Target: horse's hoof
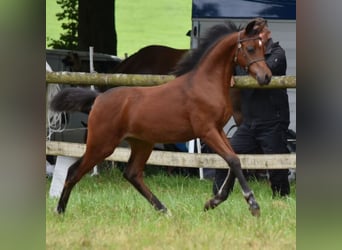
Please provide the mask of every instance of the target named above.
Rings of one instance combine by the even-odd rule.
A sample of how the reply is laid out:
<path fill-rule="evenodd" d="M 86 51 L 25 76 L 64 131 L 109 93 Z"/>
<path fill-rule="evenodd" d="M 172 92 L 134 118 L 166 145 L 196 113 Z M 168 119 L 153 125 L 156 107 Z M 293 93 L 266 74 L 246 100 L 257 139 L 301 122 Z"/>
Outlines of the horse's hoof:
<path fill-rule="evenodd" d="M 211 199 L 207 201 L 204 206 L 204 211 L 208 211 L 209 209 L 213 209 L 219 205 L 220 203 L 220 201 L 216 199 Z"/>
<path fill-rule="evenodd" d="M 172 217 L 172 214 L 170 210 L 166 210 L 164 213 L 165 216 L 169 218 Z"/>
<path fill-rule="evenodd" d="M 207 210 L 211 209 L 210 202 L 210 200 L 206 202 L 204 206 L 204 211 L 209 211 Z"/>
<path fill-rule="evenodd" d="M 168 213 L 168 209 L 164 206 L 159 207 L 161 208 L 155 208 L 159 213 L 163 214 L 167 214 Z"/>
<path fill-rule="evenodd" d="M 260 216 L 260 208 L 257 202 L 255 201 L 251 204 L 250 205 L 249 209 L 252 215 L 258 217 Z"/>
<path fill-rule="evenodd" d="M 260 208 L 258 204 L 255 199 L 253 192 L 254 191 L 249 191 L 251 192 L 245 193 L 243 194 L 246 200 L 249 205 L 249 209 L 251 212 L 253 216 L 259 217 L 260 215 Z"/>
<path fill-rule="evenodd" d="M 59 207 L 61 206 L 57 206 L 55 210 L 56 213 L 59 214 L 64 214 L 65 212 L 65 208 Z"/>
<path fill-rule="evenodd" d="M 172 215 L 170 211 L 165 207 L 162 208 L 157 210 L 158 212 L 159 213 L 166 216 L 167 217 L 171 217 Z"/>

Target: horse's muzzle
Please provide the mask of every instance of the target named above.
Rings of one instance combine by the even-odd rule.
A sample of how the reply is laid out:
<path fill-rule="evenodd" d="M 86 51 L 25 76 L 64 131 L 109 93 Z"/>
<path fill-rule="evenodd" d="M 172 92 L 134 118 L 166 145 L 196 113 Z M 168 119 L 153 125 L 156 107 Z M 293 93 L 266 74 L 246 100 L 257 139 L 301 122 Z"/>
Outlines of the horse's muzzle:
<path fill-rule="evenodd" d="M 273 75 L 264 74 L 263 76 L 259 76 L 259 74 L 256 78 L 257 80 L 259 85 L 266 85 L 270 83 L 272 76 Z"/>

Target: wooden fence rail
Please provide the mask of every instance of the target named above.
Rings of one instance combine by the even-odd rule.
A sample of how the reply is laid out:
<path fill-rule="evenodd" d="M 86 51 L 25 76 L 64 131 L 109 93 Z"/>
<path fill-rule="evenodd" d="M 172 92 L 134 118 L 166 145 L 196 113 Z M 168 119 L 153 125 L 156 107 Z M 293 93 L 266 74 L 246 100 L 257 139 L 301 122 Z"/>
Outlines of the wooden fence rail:
<path fill-rule="evenodd" d="M 148 86 L 161 85 L 175 78 L 169 75 L 148 75 L 126 74 L 81 73 L 71 72 L 46 72 L 46 83 L 53 83 L 73 85 L 83 85 L 88 86 L 92 85 L 123 86 Z M 162 151 L 158 151 L 154 150 L 146 164 L 161 166 L 168 166 L 198 168 L 227 168 L 227 164 L 222 158 L 215 154 L 196 154 Z M 296 168 L 296 154 L 248 155 L 239 154 L 241 162 L 242 168 L 247 169 L 279 169 Z M 254 78 L 247 76 L 235 76 L 235 87 L 240 88 L 296 88 L 296 76 L 279 76 L 273 77 L 269 85 L 263 86 L 259 86 Z M 81 157 L 85 150 L 85 144 L 51 141 L 46 141 L 46 155 L 59 155 L 75 157 Z M 106 159 L 112 161 L 127 162 L 130 154 L 130 149 L 119 147 Z"/>
<path fill-rule="evenodd" d="M 219 156 L 215 154 L 209 154 L 205 153 L 201 154 L 196 154 L 176 152 L 162 151 L 154 150 L 147 162 L 147 164 L 161 166 L 187 167 L 192 168 L 226 168 L 228 167 L 225 161 Z M 246 155 L 240 154 L 239 157 L 241 161 L 242 168 L 247 169 L 279 169 L 296 168 L 296 154 L 276 154 L 268 155 L 264 154 L 256 155 Z M 46 155 L 60 155 L 74 157 L 81 157 L 85 150 L 85 144 L 53 141 L 46 141 Z M 127 162 L 130 154 L 130 148 L 117 147 L 113 154 L 109 156 L 106 160 L 121 162 Z"/>
<path fill-rule="evenodd" d="M 175 78 L 171 75 L 150 75 L 128 74 L 115 74 L 93 73 L 60 72 L 46 72 L 46 83 L 53 83 L 73 85 L 80 85 L 123 86 L 148 86 L 161 85 Z M 296 76 L 274 76 L 271 81 L 269 85 L 262 86 L 258 85 L 255 79 L 249 76 L 235 76 L 235 87 L 240 88 L 296 88 Z"/>

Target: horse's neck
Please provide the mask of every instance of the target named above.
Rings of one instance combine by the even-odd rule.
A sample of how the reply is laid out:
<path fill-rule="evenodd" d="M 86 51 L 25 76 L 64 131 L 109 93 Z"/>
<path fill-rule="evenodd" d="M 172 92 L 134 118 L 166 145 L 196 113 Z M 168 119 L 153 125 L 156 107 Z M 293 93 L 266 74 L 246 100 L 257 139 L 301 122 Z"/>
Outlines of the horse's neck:
<path fill-rule="evenodd" d="M 209 77 L 213 79 L 217 78 L 218 81 L 224 81 L 223 85 L 229 81 L 233 73 L 233 64 L 234 66 L 233 57 L 234 57 L 237 44 L 237 33 L 226 37 L 219 41 L 208 53 L 201 61 L 197 72 L 207 78 Z"/>

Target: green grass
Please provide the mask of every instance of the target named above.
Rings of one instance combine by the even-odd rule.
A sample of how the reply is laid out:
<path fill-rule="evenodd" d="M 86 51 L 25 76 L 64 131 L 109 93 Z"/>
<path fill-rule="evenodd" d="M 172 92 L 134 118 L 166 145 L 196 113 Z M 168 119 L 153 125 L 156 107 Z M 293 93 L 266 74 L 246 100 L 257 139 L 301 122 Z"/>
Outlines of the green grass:
<path fill-rule="evenodd" d="M 271 190 L 266 182 L 249 182 L 261 207 L 261 218 L 252 217 L 244 200 L 238 184 L 228 200 L 215 209 L 208 212 L 203 212 L 204 202 L 211 197 L 211 181 L 179 176 L 169 177 L 162 173 L 154 174 L 146 174 L 145 181 L 156 195 L 168 208 L 173 216 L 166 216 L 155 211 L 149 203 L 124 179 L 118 169 L 114 169 L 95 177 L 86 176 L 75 187 L 71 195 L 65 215 L 59 216 L 54 211 L 58 200 L 48 198 L 48 192 L 50 185 L 50 179 L 46 184 L 46 249 L 53 249 L 287 249 L 296 249 L 296 195 L 295 184 L 292 185 L 292 193 L 288 199 L 272 199 Z"/>
<path fill-rule="evenodd" d="M 145 46 L 154 44 L 170 46 L 176 48 L 190 48 L 190 38 L 184 34 L 191 29 L 191 0 L 176 0 L 172 1 L 166 0 L 116 0 L 116 27 L 118 39 L 117 49 L 119 57 L 124 57 L 125 52 L 130 55 Z M 61 11 L 55 0 L 46 0 L 46 36 L 54 39 L 58 39 L 59 35 L 62 31 L 61 27 L 61 22 L 58 22 L 55 14 Z"/>

